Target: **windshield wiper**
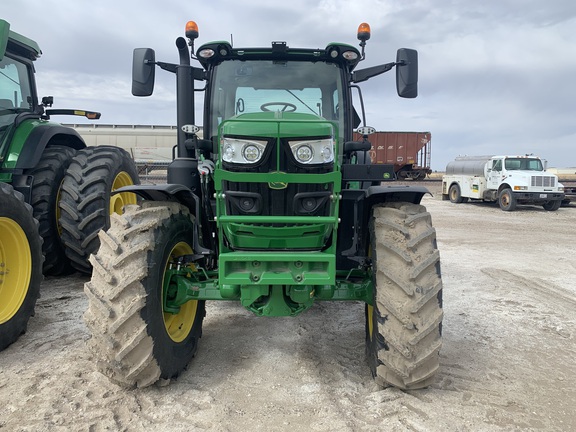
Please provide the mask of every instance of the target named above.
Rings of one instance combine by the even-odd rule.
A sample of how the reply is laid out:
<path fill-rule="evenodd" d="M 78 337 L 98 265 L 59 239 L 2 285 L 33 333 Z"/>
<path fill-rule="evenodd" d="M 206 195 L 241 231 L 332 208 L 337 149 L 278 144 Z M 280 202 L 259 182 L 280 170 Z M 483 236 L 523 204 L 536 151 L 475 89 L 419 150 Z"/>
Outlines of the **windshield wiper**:
<path fill-rule="evenodd" d="M 301 103 L 305 106 L 313 113 L 320 116 L 321 115 L 320 113 L 316 113 L 313 109 L 300 98 L 290 90 L 288 89 L 283 89 L 286 91 L 299 101 Z"/>

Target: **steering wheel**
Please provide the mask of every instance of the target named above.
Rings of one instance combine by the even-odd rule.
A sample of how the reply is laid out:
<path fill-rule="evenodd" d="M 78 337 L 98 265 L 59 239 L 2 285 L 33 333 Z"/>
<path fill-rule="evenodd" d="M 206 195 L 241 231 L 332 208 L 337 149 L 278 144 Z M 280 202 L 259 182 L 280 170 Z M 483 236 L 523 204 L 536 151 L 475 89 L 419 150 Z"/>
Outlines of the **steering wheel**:
<path fill-rule="evenodd" d="M 279 105 L 283 106 L 283 108 L 279 111 L 286 112 L 292 112 L 296 111 L 297 107 L 297 106 L 291 103 L 285 102 L 269 102 L 261 105 L 260 109 L 263 111 L 268 112 L 273 110 L 267 108 L 270 106 Z"/>

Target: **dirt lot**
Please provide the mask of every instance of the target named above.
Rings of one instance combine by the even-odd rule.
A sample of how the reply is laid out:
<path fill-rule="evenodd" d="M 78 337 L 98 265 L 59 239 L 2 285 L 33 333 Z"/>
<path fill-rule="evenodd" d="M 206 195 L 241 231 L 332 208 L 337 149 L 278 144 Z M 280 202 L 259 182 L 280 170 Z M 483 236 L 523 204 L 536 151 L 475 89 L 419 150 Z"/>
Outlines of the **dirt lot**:
<path fill-rule="evenodd" d="M 441 369 L 434 386 L 426 390 L 406 392 L 374 386 L 364 354 L 364 320 L 362 304 L 324 302 L 297 318 L 256 318 L 235 303 L 209 303 L 199 353 L 182 377 L 166 386 L 131 391 L 121 390 L 95 371 L 85 345 L 89 336 L 81 318 L 87 304 L 82 288 L 86 277 L 46 278 L 35 318 L 31 319 L 28 333 L 0 355 L 0 431 L 138 430 L 293 431 L 364 431 L 376 430 L 443 431 L 576 430 L 576 317 L 576 206 L 549 213 L 538 207 L 523 207 L 512 213 L 501 212 L 496 206 L 484 204 L 451 204 L 436 195 L 424 198 L 437 230 L 444 282 L 444 343 L 441 353 Z"/>

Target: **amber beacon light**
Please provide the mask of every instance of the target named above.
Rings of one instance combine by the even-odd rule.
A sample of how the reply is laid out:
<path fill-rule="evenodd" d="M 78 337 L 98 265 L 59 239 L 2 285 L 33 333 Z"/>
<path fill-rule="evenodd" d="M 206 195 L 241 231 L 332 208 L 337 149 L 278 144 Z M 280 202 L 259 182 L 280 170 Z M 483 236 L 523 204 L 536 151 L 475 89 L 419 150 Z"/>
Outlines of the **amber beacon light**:
<path fill-rule="evenodd" d="M 370 39 L 370 36 L 371 32 L 369 24 L 365 23 L 361 23 L 358 28 L 357 37 L 360 41 L 364 42 Z"/>
<path fill-rule="evenodd" d="M 194 39 L 198 38 L 199 34 L 198 27 L 195 21 L 187 21 L 185 29 L 185 33 L 186 37 L 190 39 Z"/>

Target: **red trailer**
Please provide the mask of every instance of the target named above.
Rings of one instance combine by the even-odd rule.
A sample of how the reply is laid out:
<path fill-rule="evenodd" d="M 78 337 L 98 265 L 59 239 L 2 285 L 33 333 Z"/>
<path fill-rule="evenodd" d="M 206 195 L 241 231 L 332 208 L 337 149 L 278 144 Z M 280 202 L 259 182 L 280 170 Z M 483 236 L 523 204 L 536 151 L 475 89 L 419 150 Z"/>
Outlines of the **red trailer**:
<path fill-rule="evenodd" d="M 377 132 L 368 136 L 368 139 L 372 145 L 370 152 L 371 162 L 374 164 L 393 164 L 395 173 L 399 179 L 422 179 L 431 173 L 430 163 L 431 153 L 431 132 L 388 132 Z M 358 141 L 362 140 L 362 135 L 355 133 L 353 138 Z"/>

